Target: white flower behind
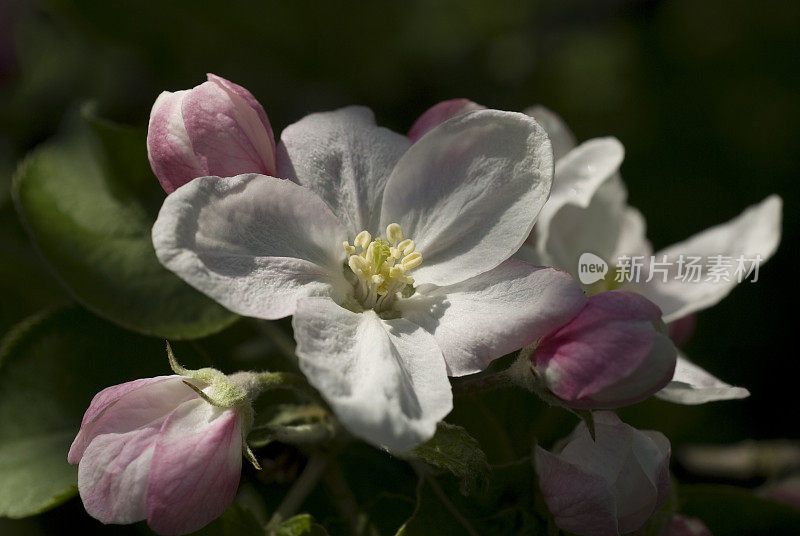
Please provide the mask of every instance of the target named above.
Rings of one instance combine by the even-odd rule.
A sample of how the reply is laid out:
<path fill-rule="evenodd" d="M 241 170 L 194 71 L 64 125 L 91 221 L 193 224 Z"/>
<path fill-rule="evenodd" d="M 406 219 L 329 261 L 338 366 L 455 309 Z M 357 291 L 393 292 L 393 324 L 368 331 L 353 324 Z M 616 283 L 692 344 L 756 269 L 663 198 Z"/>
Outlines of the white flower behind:
<path fill-rule="evenodd" d="M 309 116 L 284 130 L 277 151 L 278 175 L 288 180 L 253 174 L 195 179 L 167 197 L 152 232 L 159 261 L 189 283 L 236 313 L 271 320 L 292 315 L 300 367 L 353 434 L 394 451 L 406 451 L 433 435 L 437 423 L 453 408 L 448 375 L 470 374 L 484 369 L 492 360 L 524 346 L 571 319 L 586 302 L 582 291 L 566 273 L 509 259 L 527 237 L 549 193 L 552 177 L 552 153 L 547 135 L 535 121 L 522 114 L 486 110 L 464 115 L 443 123 L 412 145 L 405 137 L 376 126 L 370 110 L 349 108 Z"/>
<path fill-rule="evenodd" d="M 627 204 L 627 191 L 619 173 L 625 150 L 616 138 L 596 138 L 575 146 L 574 136 L 559 117 L 542 106 L 527 110 L 547 128 L 561 155 L 556 161 L 551 197 L 542 209 L 533 233 L 515 256 L 528 262 L 562 268 L 578 279 L 578 260 L 583 253 L 591 252 L 612 265 L 620 257 L 643 257 L 646 263 L 653 254 L 658 262 L 665 257 L 673 263 L 665 283 L 659 273 L 648 282 L 647 266 L 643 266 L 640 279 L 616 284 L 613 265 L 606 278 L 585 289 L 590 293 L 616 288 L 638 292 L 660 307 L 665 322 L 673 322 L 716 304 L 731 292 L 738 282 L 736 277 L 714 281 L 684 282 L 675 277 L 680 255 L 701 257 L 706 265 L 703 269 L 704 274 L 710 258 L 715 256 L 759 258 L 764 262 L 773 255 L 780 241 L 782 199 L 773 194 L 726 223 L 709 228 L 685 240 L 654 253 L 646 235 L 645 219 L 639 211 Z M 698 404 L 718 400 L 743 398 L 750 395 L 746 389 L 732 386 L 716 378 L 690 361 L 679 351 L 676 371 L 671 383 L 655 396 L 680 404 Z"/>

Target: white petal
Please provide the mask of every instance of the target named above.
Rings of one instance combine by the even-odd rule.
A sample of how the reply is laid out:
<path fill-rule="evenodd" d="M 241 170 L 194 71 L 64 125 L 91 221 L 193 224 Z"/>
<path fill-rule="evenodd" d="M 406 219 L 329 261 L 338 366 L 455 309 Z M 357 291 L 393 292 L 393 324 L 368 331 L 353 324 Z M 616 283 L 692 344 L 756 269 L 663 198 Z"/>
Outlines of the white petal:
<path fill-rule="evenodd" d="M 324 298 L 308 298 L 300 301 L 293 320 L 300 367 L 312 385 L 318 389 L 347 429 L 355 435 L 375 445 L 384 446 L 395 452 L 404 452 L 433 436 L 436 426 L 452 409 L 452 397 L 443 357 L 433 337 L 422 329 L 405 319 L 381 320 L 372 309 L 362 313 L 353 313 Z"/>
<path fill-rule="evenodd" d="M 326 205 L 310 191 L 291 182 L 261 175 L 247 174 L 231 178 L 204 177 L 193 180 L 166 198 L 153 229 L 153 243 L 160 262 L 190 284 L 237 314 L 272 320 L 292 314 L 298 298 L 313 295 L 332 295 L 341 297 L 348 289 L 343 273 L 345 231 Z"/>
<path fill-rule="evenodd" d="M 760 255 L 762 263 L 772 256 L 780 242 L 782 199 L 773 194 L 760 203 L 750 207 L 737 217 L 725 223 L 712 227 L 681 242 L 657 252 L 655 260 L 661 260 L 666 254 L 668 262 L 674 263 L 666 283 L 658 274 L 648 283 L 640 285 L 639 290 L 662 309 L 666 323 L 719 303 L 738 283 L 738 277 L 733 275 L 739 256 L 750 259 Z M 705 264 L 700 282 L 684 282 L 676 278 L 677 262 L 681 255 L 703 257 Z M 723 256 L 732 258 L 729 281 L 706 281 L 710 256 Z M 746 263 L 747 269 L 751 263 Z"/>
<path fill-rule="evenodd" d="M 433 334 L 444 355 L 450 376 L 459 376 L 482 371 L 495 359 L 529 344 L 567 322 L 579 312 L 586 302 L 586 298 L 579 286 L 568 274 L 551 268 L 536 267 L 520 261 L 508 260 L 496 268 L 465 281 L 444 287 L 428 286 L 419 288 L 418 294 L 397 304 L 403 317 L 421 326 Z"/>
<path fill-rule="evenodd" d="M 382 226 L 394 222 L 400 223 L 406 236 L 413 239 L 424 260 L 412 275 L 418 282 L 446 285 L 462 281 L 499 265 L 518 249 L 530 232 L 536 217 L 548 196 L 552 180 L 552 154 L 550 144 L 542 127 L 529 117 L 518 113 L 484 110 L 461 115 L 442 123 L 413 145 L 397 164 L 386 186 L 381 217 Z"/>
<path fill-rule="evenodd" d="M 554 155 L 556 162 L 576 146 L 576 139 L 571 130 L 560 116 L 546 107 L 540 105 L 536 105 L 525 110 L 524 113 L 532 117 L 543 126 L 550 138 L 552 144 Z"/>
<path fill-rule="evenodd" d="M 412 143 L 406 137 L 376 125 L 373 113 L 368 108 L 352 106 L 331 112 L 310 114 L 282 131 L 277 157 L 278 176 L 292 180 L 312 190 L 325 202 L 344 225 L 351 241 L 359 231 L 366 229 L 374 234 L 381 234 L 377 226 L 380 218 L 381 198 L 385 184 L 397 161 Z"/>
<path fill-rule="evenodd" d="M 687 359 L 683 354 L 679 352 L 674 376 L 672 381 L 654 396 L 669 402 L 687 405 L 696 405 L 714 401 L 747 398 L 750 394 L 747 389 L 733 386 L 721 381 Z"/>
<path fill-rule="evenodd" d="M 585 142 L 571 151 L 556 163 L 553 186 L 550 197 L 540 213 L 535 229 L 536 241 L 540 255 L 555 266 L 575 273 L 579 256 L 585 252 L 592 252 L 609 261 L 605 256 L 616 243 L 619 231 L 619 210 L 625 204 L 626 192 L 620 180 L 616 175 L 624 156 L 624 147 L 614 138 L 599 138 Z M 613 179 L 614 183 L 601 188 Z"/>

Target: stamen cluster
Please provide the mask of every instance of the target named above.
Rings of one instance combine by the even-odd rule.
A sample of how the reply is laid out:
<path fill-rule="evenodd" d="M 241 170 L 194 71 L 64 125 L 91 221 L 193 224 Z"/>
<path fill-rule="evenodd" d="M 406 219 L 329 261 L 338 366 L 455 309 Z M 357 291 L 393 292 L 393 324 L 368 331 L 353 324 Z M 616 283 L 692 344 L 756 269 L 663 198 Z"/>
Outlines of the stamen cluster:
<path fill-rule="evenodd" d="M 420 265 L 422 261 L 422 255 L 415 251 L 416 245 L 413 240 L 405 238 L 400 225 L 393 222 L 386 227 L 386 240 L 379 238 L 373 240 L 371 234 L 364 229 L 355 238 L 352 245 L 346 241 L 342 244 L 349 255 L 348 265 L 357 278 L 355 286 L 355 297 L 363 307 L 381 312 L 390 308 L 397 296 L 406 286 L 414 284 L 414 279 L 406 274 L 412 269 Z"/>

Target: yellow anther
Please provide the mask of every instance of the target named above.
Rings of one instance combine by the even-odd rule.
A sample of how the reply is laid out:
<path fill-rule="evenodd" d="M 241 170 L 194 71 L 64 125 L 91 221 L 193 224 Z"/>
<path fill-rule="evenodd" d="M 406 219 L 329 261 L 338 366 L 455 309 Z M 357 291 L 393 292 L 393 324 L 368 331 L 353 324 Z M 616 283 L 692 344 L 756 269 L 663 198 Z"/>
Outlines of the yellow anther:
<path fill-rule="evenodd" d="M 406 270 L 410 270 L 420 265 L 423 259 L 421 254 L 417 252 L 413 252 L 402 259 L 401 264 Z"/>
<path fill-rule="evenodd" d="M 392 223 L 386 227 L 386 241 L 378 236 L 373 240 L 372 235 L 366 231 L 359 232 L 353 243 L 343 242 L 343 246 L 349 255 L 348 265 L 359 281 L 355 285 L 355 296 L 364 308 L 371 308 L 380 312 L 388 310 L 404 291 L 407 285 L 414 285 L 414 279 L 406 274 L 422 262 L 422 255 L 415 251 L 416 246 L 413 240 L 405 239 L 400 224 Z"/>
<path fill-rule="evenodd" d="M 348 260 L 348 265 L 355 274 L 359 276 L 363 277 L 370 267 L 368 261 L 362 257 L 358 255 L 351 255 Z"/>
<path fill-rule="evenodd" d="M 398 244 L 397 247 L 403 254 L 407 255 L 413 252 L 415 248 L 415 242 L 409 239 L 405 239 Z"/>
<path fill-rule="evenodd" d="M 392 223 L 387 226 L 386 231 L 386 236 L 388 241 L 393 245 L 397 244 L 397 243 L 402 241 L 404 237 L 402 230 L 399 224 L 395 223 Z"/>
<path fill-rule="evenodd" d="M 362 250 L 367 248 L 371 241 L 371 237 L 370 233 L 365 230 L 359 233 L 356 237 L 354 241 L 354 245 L 362 248 Z"/>
<path fill-rule="evenodd" d="M 399 280 L 403 279 L 405 272 L 405 268 L 401 265 L 397 266 L 393 266 L 389 271 L 389 279 L 394 280 Z"/>

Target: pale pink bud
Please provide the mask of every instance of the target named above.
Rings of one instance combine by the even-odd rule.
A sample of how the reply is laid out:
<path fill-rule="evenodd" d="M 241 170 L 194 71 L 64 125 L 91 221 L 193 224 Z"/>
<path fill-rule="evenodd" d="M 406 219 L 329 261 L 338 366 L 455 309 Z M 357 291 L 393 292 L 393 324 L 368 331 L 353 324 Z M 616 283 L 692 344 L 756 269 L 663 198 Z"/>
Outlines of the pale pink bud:
<path fill-rule="evenodd" d="M 68 454 L 69 463 L 78 465 L 78 489 L 88 514 L 107 524 L 125 524 L 145 520 L 156 533 L 167 535 L 179 535 L 196 531 L 220 515 L 233 501 L 239 483 L 242 461 L 242 416 L 239 410 L 214 407 L 183 382 L 188 381 L 201 388 L 201 382 L 176 375 L 142 379 L 107 388 L 95 396 L 84 416 L 81 427 Z"/>
<path fill-rule="evenodd" d="M 566 531 L 582 536 L 607 536 L 630 532 L 639 529 L 665 500 L 669 492 L 669 469 L 670 443 L 663 434 L 653 431 L 640 431 L 625 424 L 612 412 L 599 412 L 594 414 L 596 440 L 592 439 L 585 423 L 581 422 L 569 437 L 563 449 L 555 455 L 537 446 L 535 452 L 535 464 L 539 479 L 540 490 L 557 526 Z"/>
<path fill-rule="evenodd" d="M 711 532 L 705 524 L 700 519 L 684 516 L 679 514 L 675 514 L 661 532 L 660 536 L 713 536 Z"/>
<path fill-rule="evenodd" d="M 208 74 L 208 81 L 190 90 L 160 93 L 151 111 L 147 139 L 148 155 L 152 169 L 165 191 L 169 193 L 195 178 L 209 175 L 227 177 L 252 172 L 275 176 L 275 145 L 273 132 L 264 109 L 247 89 L 212 74 Z"/>
<path fill-rule="evenodd" d="M 415 142 L 428 132 L 440 124 L 453 117 L 472 111 L 485 109 L 485 107 L 463 98 L 458 98 L 440 102 L 425 111 L 414 123 L 406 136 L 413 142 Z"/>
<path fill-rule="evenodd" d="M 615 408 L 639 402 L 658 391 L 672 379 L 676 364 L 677 352 L 667 333 L 658 307 L 638 293 L 617 290 L 592 295 L 581 312 L 567 324 L 545 336 L 535 347 L 528 351 L 536 389 L 546 400 L 577 409 Z"/>

